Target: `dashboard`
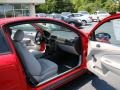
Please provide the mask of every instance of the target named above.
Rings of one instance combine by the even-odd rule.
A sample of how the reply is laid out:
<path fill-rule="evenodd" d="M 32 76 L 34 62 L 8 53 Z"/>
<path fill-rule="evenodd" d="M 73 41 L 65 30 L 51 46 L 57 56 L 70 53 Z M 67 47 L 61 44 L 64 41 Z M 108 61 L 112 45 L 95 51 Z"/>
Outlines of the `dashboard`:
<path fill-rule="evenodd" d="M 67 31 L 52 31 L 50 32 L 44 31 L 44 35 L 48 38 L 49 38 L 49 40 L 48 44 L 52 45 L 53 48 L 54 46 L 53 47 L 54 43 L 56 45 L 62 50 L 67 52 L 70 53 L 77 55 L 81 54 L 80 53 L 80 49 L 79 49 L 81 45 L 80 44 L 80 40 L 78 36 L 78 35 L 73 32 Z"/>

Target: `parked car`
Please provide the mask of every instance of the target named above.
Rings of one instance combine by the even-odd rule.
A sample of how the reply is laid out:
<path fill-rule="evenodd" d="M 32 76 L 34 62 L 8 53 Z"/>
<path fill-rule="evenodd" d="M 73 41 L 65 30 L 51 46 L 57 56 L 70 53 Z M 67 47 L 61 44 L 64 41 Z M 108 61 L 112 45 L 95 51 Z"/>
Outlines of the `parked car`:
<path fill-rule="evenodd" d="M 71 14 L 71 12 L 62 12 L 61 15 L 64 16 Z"/>
<path fill-rule="evenodd" d="M 82 13 L 80 14 L 90 16 L 90 15 L 88 11 L 78 11 L 78 13 Z"/>
<path fill-rule="evenodd" d="M 92 29 L 90 33 L 84 33 L 79 29 L 72 26 L 64 22 L 58 20 L 46 18 L 28 17 L 20 17 L 12 18 L 0 19 L 0 56 L 0 89 L 3 90 L 31 90 L 53 90 L 61 86 L 85 73 L 89 70 L 100 78 L 99 80 L 104 80 L 105 85 L 109 86 L 115 89 L 119 89 L 120 73 L 120 64 L 119 60 L 120 56 L 120 39 L 119 35 L 120 13 L 109 17 L 100 22 Z M 28 36 L 28 39 L 24 39 L 24 27 L 20 31 L 19 25 L 25 26 L 24 25 L 33 27 L 36 34 L 32 36 L 34 36 L 34 43 L 31 43 L 31 40 Z M 28 50 L 32 47 L 33 51 L 38 53 L 33 53 Z M 41 52 L 41 48 L 44 49 L 44 52 Z M 28 28 L 29 34 L 31 32 Z M 17 31 L 14 34 L 13 31 Z M 40 48 L 36 48 L 36 44 L 38 47 Z M 55 25 L 56 29 L 53 28 Z M 50 26 L 48 26 L 51 25 L 51 29 Z"/>
<path fill-rule="evenodd" d="M 68 16 L 69 17 L 74 19 L 81 20 L 82 21 L 82 25 L 84 25 L 84 26 L 92 23 L 92 18 L 90 16 L 81 14 L 82 13 L 73 13 Z"/>
<path fill-rule="evenodd" d="M 95 13 L 91 15 L 91 16 L 94 22 L 95 21 L 100 21 L 105 18 L 111 15 L 107 12 L 105 11 L 95 11 L 97 12 L 93 12 Z"/>
<path fill-rule="evenodd" d="M 46 14 L 44 13 L 36 13 L 36 16 L 39 17 L 46 17 Z"/>
<path fill-rule="evenodd" d="M 50 18 L 58 19 L 63 21 L 76 27 L 79 28 L 82 26 L 82 21 L 78 19 L 74 18 L 70 18 L 69 15 L 63 16 L 65 15 L 57 14 L 50 14 L 49 17 Z"/>

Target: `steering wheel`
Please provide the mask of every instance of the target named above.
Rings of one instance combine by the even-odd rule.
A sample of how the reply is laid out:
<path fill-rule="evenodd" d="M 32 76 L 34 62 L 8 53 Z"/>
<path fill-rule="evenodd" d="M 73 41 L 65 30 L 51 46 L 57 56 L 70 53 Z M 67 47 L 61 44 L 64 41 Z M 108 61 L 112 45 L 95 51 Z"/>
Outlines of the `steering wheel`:
<path fill-rule="evenodd" d="M 38 46 L 39 45 L 44 42 L 47 43 L 49 40 L 50 36 L 50 32 L 46 31 L 43 31 L 42 33 L 39 31 L 37 31 L 35 38 L 35 42 Z"/>
<path fill-rule="evenodd" d="M 46 40 L 45 39 L 44 33 L 42 33 L 39 31 L 38 30 L 35 36 L 35 42 L 38 46 L 39 45 Z"/>

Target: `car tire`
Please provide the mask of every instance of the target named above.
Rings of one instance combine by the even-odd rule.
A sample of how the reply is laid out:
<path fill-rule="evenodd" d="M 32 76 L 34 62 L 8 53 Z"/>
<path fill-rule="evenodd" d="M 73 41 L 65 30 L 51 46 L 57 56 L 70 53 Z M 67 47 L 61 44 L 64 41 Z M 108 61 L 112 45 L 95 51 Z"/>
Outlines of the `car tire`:
<path fill-rule="evenodd" d="M 82 20 L 82 24 L 84 27 L 87 23 L 87 21 L 86 20 Z"/>

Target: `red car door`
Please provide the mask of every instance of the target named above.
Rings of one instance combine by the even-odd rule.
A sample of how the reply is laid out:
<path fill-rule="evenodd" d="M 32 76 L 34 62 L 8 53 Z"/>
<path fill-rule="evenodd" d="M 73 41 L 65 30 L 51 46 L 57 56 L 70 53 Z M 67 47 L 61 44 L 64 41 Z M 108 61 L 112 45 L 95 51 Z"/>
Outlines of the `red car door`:
<path fill-rule="evenodd" d="M 104 80 L 105 83 L 108 83 L 106 84 L 114 89 L 120 89 L 119 82 L 120 84 L 120 14 L 117 15 L 114 15 L 107 18 L 102 21 L 93 29 L 89 35 L 90 38 L 88 44 L 88 55 L 87 60 L 88 60 L 87 64 L 87 68 L 92 72 L 98 76 L 99 76 L 99 78 Z"/>

